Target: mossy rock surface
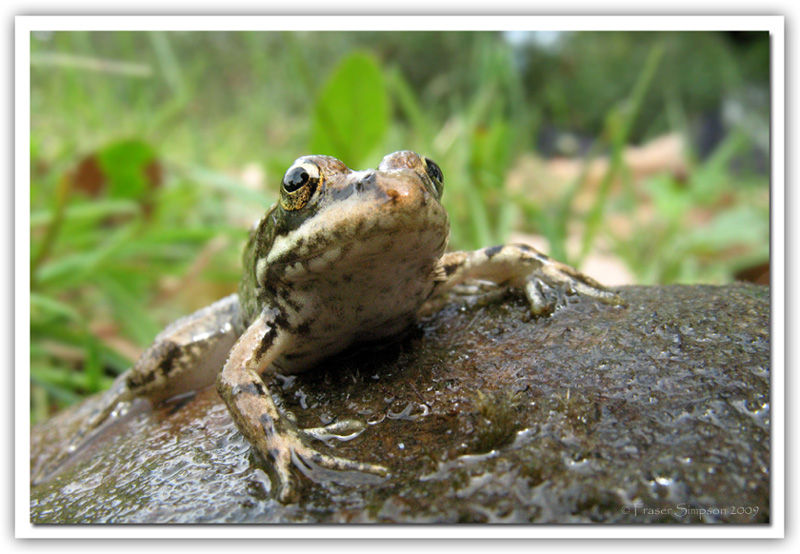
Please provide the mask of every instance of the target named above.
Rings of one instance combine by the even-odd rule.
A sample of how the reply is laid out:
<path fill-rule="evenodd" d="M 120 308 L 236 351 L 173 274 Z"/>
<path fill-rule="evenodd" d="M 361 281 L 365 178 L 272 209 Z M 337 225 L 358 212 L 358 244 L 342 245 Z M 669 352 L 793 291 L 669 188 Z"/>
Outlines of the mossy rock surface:
<path fill-rule="evenodd" d="M 304 426 L 317 426 L 345 417 L 368 422 L 367 430 L 353 440 L 319 447 L 336 455 L 386 465 L 392 474 L 384 479 L 317 471 L 303 481 L 302 501 L 285 507 L 272 499 L 269 469 L 250 452 L 213 389 L 151 409 L 143 402 L 105 432 L 54 480 L 32 487 L 31 519 L 32 523 L 372 523 L 573 523 L 594 522 L 625 523 L 769 523 L 770 452 L 769 447 L 770 319 L 768 288 L 752 285 L 623 287 L 627 308 L 610 308 L 585 299 L 574 300 L 551 318 L 531 319 L 521 298 L 453 304 L 423 322 L 408 336 L 382 351 L 363 351 L 330 360 L 314 372 L 273 383 L 272 391 Z M 63 448 L 83 417 L 100 398 L 96 396 L 32 429 L 31 462 L 34 471 Z"/>

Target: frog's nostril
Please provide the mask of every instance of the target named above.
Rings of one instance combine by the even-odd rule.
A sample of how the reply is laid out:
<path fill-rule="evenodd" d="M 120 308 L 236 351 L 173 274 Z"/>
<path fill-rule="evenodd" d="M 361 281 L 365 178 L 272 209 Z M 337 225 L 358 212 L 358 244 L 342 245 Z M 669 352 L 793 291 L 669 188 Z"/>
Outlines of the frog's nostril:
<path fill-rule="evenodd" d="M 357 191 L 360 192 L 364 191 L 366 189 L 371 188 L 375 186 L 376 178 L 374 173 L 369 173 L 362 178 L 357 181 L 355 186 Z"/>

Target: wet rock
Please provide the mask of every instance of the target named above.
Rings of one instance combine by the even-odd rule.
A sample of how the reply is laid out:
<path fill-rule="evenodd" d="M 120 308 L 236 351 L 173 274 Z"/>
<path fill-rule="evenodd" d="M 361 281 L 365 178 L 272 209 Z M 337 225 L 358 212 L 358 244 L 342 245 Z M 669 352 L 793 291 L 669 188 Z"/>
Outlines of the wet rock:
<path fill-rule="evenodd" d="M 304 480 L 301 503 L 285 506 L 272 499 L 269 468 L 252 455 L 213 389 L 152 409 L 142 402 L 110 427 L 55 479 L 31 488 L 32 523 L 146 523 L 365 522 L 442 523 L 697 522 L 762 523 L 769 522 L 769 377 L 770 371 L 769 288 L 755 285 L 718 286 L 626 287 L 627 309 L 611 308 L 580 298 L 547 319 L 530 319 L 521 298 L 453 304 L 420 324 L 410 335 L 384 350 L 356 352 L 328 361 L 319 370 L 289 379 L 278 379 L 271 388 L 303 426 L 318 426 L 345 417 L 368 422 L 367 430 L 353 440 L 320 447 L 341 456 L 383 464 L 393 472 L 386 480 L 317 470 Z M 31 460 L 33 472 L 62 448 L 97 398 L 93 398 L 32 429 Z"/>

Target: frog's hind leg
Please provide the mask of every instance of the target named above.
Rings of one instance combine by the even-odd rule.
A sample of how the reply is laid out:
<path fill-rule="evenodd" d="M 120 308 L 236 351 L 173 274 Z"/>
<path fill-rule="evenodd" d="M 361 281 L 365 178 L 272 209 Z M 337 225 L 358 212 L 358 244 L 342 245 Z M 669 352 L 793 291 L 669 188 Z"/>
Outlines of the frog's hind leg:
<path fill-rule="evenodd" d="M 241 332 L 242 324 L 238 296 L 234 294 L 198 311 L 171 324 L 155 338 L 154 342 L 140 357 L 131 369 L 119 376 L 99 402 L 99 408 L 89 415 L 72 438 L 68 446 L 34 476 L 33 483 L 37 484 L 48 480 L 62 471 L 104 430 L 118 421 L 114 414 L 125 412 L 121 408 L 135 399 L 142 398 L 155 404 L 184 393 L 199 390 L 212 384 L 221 369 L 232 346 Z"/>
<path fill-rule="evenodd" d="M 533 315 L 546 315 L 555 309 L 560 294 L 588 296 L 606 304 L 623 305 L 624 301 L 615 293 L 570 266 L 557 261 L 527 245 L 521 244 L 512 244 L 486 248 L 474 251 L 446 253 L 441 259 L 438 270 L 438 281 L 431 298 L 434 302 L 455 286 L 468 280 L 488 280 L 500 285 L 505 285 L 522 290 L 527 297 Z"/>

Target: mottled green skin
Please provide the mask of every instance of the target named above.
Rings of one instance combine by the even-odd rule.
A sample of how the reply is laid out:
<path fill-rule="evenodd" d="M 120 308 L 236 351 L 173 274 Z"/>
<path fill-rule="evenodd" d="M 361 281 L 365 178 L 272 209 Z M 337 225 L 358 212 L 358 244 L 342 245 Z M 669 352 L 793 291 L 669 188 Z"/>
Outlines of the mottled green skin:
<path fill-rule="evenodd" d="M 243 320 L 247 326 L 256 318 L 260 311 L 259 306 L 270 300 L 262 294 L 260 299 L 256 277 L 256 260 L 260 258 L 265 257 L 274 239 L 274 234 L 278 224 L 280 206 L 275 204 L 267 213 L 250 231 L 249 239 L 243 252 L 242 261 L 243 270 L 238 293 Z"/>

